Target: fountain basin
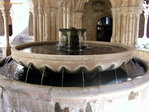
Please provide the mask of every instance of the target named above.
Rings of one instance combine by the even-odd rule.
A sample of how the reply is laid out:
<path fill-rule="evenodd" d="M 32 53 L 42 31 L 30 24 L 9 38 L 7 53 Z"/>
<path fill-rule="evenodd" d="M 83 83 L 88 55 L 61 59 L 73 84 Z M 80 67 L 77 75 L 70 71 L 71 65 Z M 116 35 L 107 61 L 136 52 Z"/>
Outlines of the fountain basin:
<path fill-rule="evenodd" d="M 149 100 L 149 94 L 148 96 L 149 88 L 149 64 L 142 60 L 141 62 L 144 64 L 146 71 L 145 75 L 142 76 L 142 78 L 136 78 L 130 81 L 129 81 L 122 83 L 110 85 L 101 86 L 83 87 L 64 87 L 66 88 L 61 87 L 43 86 L 24 83 L 12 80 L 9 79 L 0 75 L 0 111 L 3 112 L 17 111 L 20 112 L 62 112 L 60 111 L 67 112 L 120 112 L 118 111 L 125 112 L 148 112 L 149 110 L 148 106 Z"/>
<path fill-rule="evenodd" d="M 68 70 L 72 72 L 76 71 L 77 70 L 81 67 L 85 67 L 88 71 L 90 71 L 97 67 L 99 67 L 101 71 L 116 69 L 117 68 L 125 62 L 128 62 L 133 56 L 133 51 L 132 47 L 122 45 L 118 44 L 112 43 L 99 42 L 89 41 L 84 44 L 87 44 L 89 46 L 105 46 L 112 51 L 109 54 L 105 53 L 100 54 L 96 53 L 91 55 L 66 55 L 48 54 L 34 53 L 28 52 L 24 52 L 23 49 L 31 47 L 31 46 L 48 45 L 55 44 L 55 46 L 57 42 L 53 41 L 54 42 L 35 42 L 18 45 L 12 48 L 11 53 L 12 51 L 12 58 L 18 62 L 24 64 L 22 65 L 28 66 L 30 62 L 31 63 L 38 69 L 43 69 L 45 66 L 55 71 L 59 71 L 64 67 Z M 118 48 L 118 52 L 117 50 L 116 48 Z"/>

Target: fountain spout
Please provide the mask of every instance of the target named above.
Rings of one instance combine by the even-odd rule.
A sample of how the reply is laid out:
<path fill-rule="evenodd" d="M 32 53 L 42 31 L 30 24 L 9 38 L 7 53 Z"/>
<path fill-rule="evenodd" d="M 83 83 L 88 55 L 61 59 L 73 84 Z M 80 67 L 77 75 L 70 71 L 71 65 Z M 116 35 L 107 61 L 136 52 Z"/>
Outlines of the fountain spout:
<path fill-rule="evenodd" d="M 60 36 L 59 39 L 59 43 L 60 41 L 58 48 L 58 50 L 66 52 L 66 54 L 71 54 L 71 55 L 75 54 L 79 54 L 79 52 L 80 52 L 86 48 L 82 43 L 83 39 L 83 35 L 86 31 L 86 29 L 78 29 L 71 27 L 73 28 L 67 29 L 59 29 L 59 31 L 61 35 L 58 36 Z"/>

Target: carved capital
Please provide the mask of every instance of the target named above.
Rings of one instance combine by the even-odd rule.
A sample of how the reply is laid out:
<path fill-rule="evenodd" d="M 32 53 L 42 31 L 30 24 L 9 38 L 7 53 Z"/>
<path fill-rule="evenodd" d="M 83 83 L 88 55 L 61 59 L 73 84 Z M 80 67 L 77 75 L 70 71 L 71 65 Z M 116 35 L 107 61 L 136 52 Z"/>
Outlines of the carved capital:
<path fill-rule="evenodd" d="M 140 5 L 142 2 L 142 0 L 108 0 L 110 1 L 113 8 L 120 7 L 140 7 Z"/>
<path fill-rule="evenodd" d="M 38 9 L 39 15 L 42 15 L 43 13 L 43 7 L 39 6 Z"/>
<path fill-rule="evenodd" d="M 50 11 L 49 9 L 51 16 L 57 15 L 59 10 L 56 8 L 50 8 Z"/>
<path fill-rule="evenodd" d="M 129 12 L 130 14 L 139 15 L 143 12 L 142 11 L 139 7 L 129 7 Z"/>
<path fill-rule="evenodd" d="M 45 15 L 50 13 L 50 8 L 48 7 L 44 7 L 43 10 L 45 14 Z"/>
<path fill-rule="evenodd" d="M 50 13 L 50 9 L 49 11 L 45 11 L 44 9 L 44 13 L 45 17 L 48 17 Z"/>
<path fill-rule="evenodd" d="M 127 15 L 129 11 L 129 8 L 127 7 L 121 7 L 120 10 L 122 14 L 123 15 Z"/>
<path fill-rule="evenodd" d="M 139 15 L 143 12 L 142 11 L 139 7 L 116 7 L 118 8 L 113 8 L 111 9 L 113 14 L 120 14 L 127 15 L 129 14 L 134 15 Z"/>
<path fill-rule="evenodd" d="M 78 16 L 82 16 L 83 14 L 83 12 L 78 11 L 74 13 Z"/>
<path fill-rule="evenodd" d="M 57 0 L 57 6 L 60 7 L 63 1 L 64 0 Z"/>
<path fill-rule="evenodd" d="M 116 8 L 111 8 L 111 10 L 114 14 L 117 10 Z"/>

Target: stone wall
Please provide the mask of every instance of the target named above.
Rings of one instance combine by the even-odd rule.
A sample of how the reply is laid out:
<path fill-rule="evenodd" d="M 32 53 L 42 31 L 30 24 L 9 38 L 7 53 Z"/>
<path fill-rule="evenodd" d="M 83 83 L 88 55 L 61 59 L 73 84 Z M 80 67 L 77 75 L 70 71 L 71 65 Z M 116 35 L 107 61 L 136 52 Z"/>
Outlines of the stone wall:
<path fill-rule="evenodd" d="M 92 7 L 92 3 L 91 0 L 85 4 L 83 17 L 83 21 L 82 25 L 83 23 L 83 28 L 87 29 L 87 40 L 96 40 L 96 28 L 98 20 L 103 17 L 107 16 L 111 17 L 112 16 L 111 11 L 111 4 L 109 0 L 106 0 L 105 3 L 105 7 L 103 12 L 95 12 Z"/>

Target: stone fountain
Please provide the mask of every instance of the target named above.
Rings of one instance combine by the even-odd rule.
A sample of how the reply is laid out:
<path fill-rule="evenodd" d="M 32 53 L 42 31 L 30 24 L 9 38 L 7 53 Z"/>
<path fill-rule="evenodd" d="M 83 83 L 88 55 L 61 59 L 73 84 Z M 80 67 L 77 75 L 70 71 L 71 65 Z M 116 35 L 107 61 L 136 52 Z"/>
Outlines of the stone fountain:
<path fill-rule="evenodd" d="M 119 112 L 120 109 L 128 112 L 139 112 L 143 109 L 147 107 L 146 100 L 149 96 L 147 95 L 149 82 L 148 83 L 149 78 L 148 71 L 149 64 L 139 59 L 134 58 L 132 61 L 133 55 L 133 48 L 123 45 L 112 43 L 107 43 L 90 41 L 86 41 L 86 30 L 82 29 L 76 29 L 72 28 L 70 29 L 60 29 L 60 37 L 59 42 L 54 41 L 46 42 L 35 42 L 14 46 L 12 49 L 12 57 L 7 58 L 0 61 L 1 66 L 0 87 L 0 112 L 9 112 L 13 111 L 24 112 Z M 149 112 L 146 108 L 143 112 Z M 144 106 L 139 106 L 141 104 Z M 129 106 L 129 108 L 125 107 Z"/>
<path fill-rule="evenodd" d="M 82 41 L 85 37 L 84 32 L 85 34 L 85 29 L 77 29 L 71 28 L 73 29 L 60 29 L 61 33 L 60 34 L 60 39 L 59 41 L 58 48 L 53 48 L 57 46 L 57 42 L 36 42 L 19 45 L 12 48 L 12 56 L 17 62 L 22 63 L 26 66 L 30 65 L 28 64 L 32 62 L 34 66 L 39 69 L 43 68 L 46 66 L 51 69 L 55 71 L 60 71 L 60 69 L 64 67 L 70 71 L 75 71 L 82 67 L 84 67 L 89 71 L 93 70 L 94 68 L 98 67 L 103 71 L 107 69 L 109 70 L 118 68 L 121 65 L 125 62 L 125 63 L 129 61 L 133 56 L 133 50 L 131 47 L 113 43 L 92 42 L 86 42 L 88 41 L 82 42 Z M 87 45 L 88 47 L 85 46 Z"/>

